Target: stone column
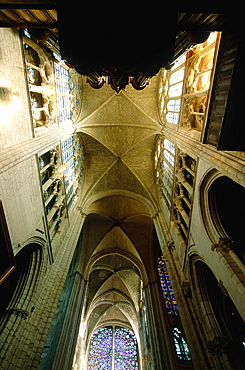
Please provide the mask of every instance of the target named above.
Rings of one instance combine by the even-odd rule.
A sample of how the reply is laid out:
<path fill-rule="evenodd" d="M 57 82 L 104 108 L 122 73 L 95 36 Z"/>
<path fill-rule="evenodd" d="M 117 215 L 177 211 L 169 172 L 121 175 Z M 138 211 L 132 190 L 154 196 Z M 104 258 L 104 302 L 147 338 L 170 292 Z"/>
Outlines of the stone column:
<path fill-rule="evenodd" d="M 179 368 L 176 356 L 174 351 L 174 347 L 169 326 L 168 321 L 166 316 L 167 314 L 164 308 L 163 296 L 161 291 L 160 282 L 154 281 L 155 282 L 150 282 L 145 286 L 146 308 L 148 321 L 150 345 L 150 349 L 149 350 L 152 363 L 151 368 L 155 370 L 163 370 L 161 369 L 175 370 Z"/>
<path fill-rule="evenodd" d="M 77 270 L 75 273 L 75 279 L 73 284 L 72 291 L 66 315 L 58 346 L 56 353 L 55 359 L 51 370 L 70 370 L 72 367 L 75 352 L 78 336 L 82 312 L 84 304 L 84 300 L 86 289 L 86 282 L 81 274 Z"/>

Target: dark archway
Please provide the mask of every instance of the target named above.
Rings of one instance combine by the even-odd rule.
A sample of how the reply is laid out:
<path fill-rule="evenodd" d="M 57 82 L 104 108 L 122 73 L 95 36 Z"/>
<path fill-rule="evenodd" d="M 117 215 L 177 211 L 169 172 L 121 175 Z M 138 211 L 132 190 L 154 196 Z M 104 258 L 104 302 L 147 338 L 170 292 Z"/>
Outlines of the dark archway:
<path fill-rule="evenodd" d="M 220 177 L 212 184 L 209 190 L 209 198 L 210 206 L 213 212 L 214 220 L 217 224 L 217 228 L 223 228 L 226 234 L 234 239 L 233 248 L 239 257 L 245 262 L 245 230 L 244 226 L 245 214 L 245 188 L 233 181 L 227 177 Z"/>
<path fill-rule="evenodd" d="M 16 267 L 12 274 L 8 277 L 0 287 L 1 302 L 0 303 L 0 332 L 4 328 L 11 314 L 20 315 L 25 318 L 30 314 L 26 309 L 34 291 L 38 277 L 39 276 L 42 262 L 42 247 L 45 242 L 41 239 L 37 243 L 33 242 L 22 248 L 19 253 L 15 256 L 16 262 Z"/>
<path fill-rule="evenodd" d="M 237 310 L 233 302 L 224 288 L 217 280 L 209 267 L 204 263 L 198 260 L 195 264 L 199 286 L 201 290 L 202 300 L 210 303 L 212 312 L 205 312 L 209 315 L 213 313 L 219 326 L 222 335 L 216 338 L 217 339 L 209 343 L 209 347 L 210 351 L 217 354 L 218 353 L 226 352 L 235 370 L 240 370 L 244 369 L 245 359 L 245 324 Z"/>

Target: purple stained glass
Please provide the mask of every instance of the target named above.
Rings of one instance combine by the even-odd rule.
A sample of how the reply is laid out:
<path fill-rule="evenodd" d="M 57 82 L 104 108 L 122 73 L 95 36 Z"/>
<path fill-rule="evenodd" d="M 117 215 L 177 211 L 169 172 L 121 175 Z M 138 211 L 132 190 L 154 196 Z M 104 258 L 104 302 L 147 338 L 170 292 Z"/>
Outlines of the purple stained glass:
<path fill-rule="evenodd" d="M 175 296 L 173 290 L 171 282 L 166 266 L 163 256 L 158 259 L 158 271 L 160 278 L 162 290 L 168 314 L 171 315 L 179 315 L 178 307 Z"/>
<path fill-rule="evenodd" d="M 126 328 L 116 327 L 115 330 L 115 370 L 134 370 L 138 369 L 137 349 L 137 345 L 136 338 L 133 332 Z"/>
<path fill-rule="evenodd" d="M 90 343 L 90 347 L 87 370 L 111 370 L 112 368 L 115 370 L 138 370 L 138 354 L 136 337 L 132 331 L 128 329 L 119 327 L 106 327 L 98 329 L 92 336 Z"/>
<path fill-rule="evenodd" d="M 113 332 L 112 327 L 99 328 L 92 336 L 90 343 L 90 347 L 88 363 L 88 370 L 111 370 L 112 352 L 112 344 Z"/>

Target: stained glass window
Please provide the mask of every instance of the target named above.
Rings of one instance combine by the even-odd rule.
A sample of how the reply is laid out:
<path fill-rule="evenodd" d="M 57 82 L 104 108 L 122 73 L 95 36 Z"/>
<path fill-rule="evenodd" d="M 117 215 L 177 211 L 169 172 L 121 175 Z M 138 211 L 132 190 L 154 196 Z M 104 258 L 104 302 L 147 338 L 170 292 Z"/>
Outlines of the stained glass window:
<path fill-rule="evenodd" d="M 80 145 L 74 137 L 70 137 L 61 143 L 62 159 L 64 177 L 66 193 L 66 197 L 67 205 L 68 209 L 70 209 L 76 196 L 78 187 L 78 182 L 82 174 L 81 167 L 80 169 L 81 164 L 81 160 L 79 161 L 77 160 L 79 153 Z"/>
<path fill-rule="evenodd" d="M 158 271 L 160 278 L 162 290 L 167 310 L 168 314 L 171 315 L 179 315 L 178 307 L 177 304 L 175 296 L 173 290 L 171 282 L 166 266 L 163 256 L 158 259 Z"/>
<path fill-rule="evenodd" d="M 72 116 L 72 100 L 71 87 L 72 83 L 70 77 L 69 71 L 65 64 L 62 62 L 61 58 L 58 54 L 54 53 L 53 54 L 55 58 L 54 65 L 55 75 L 56 87 L 58 107 L 58 118 L 59 122 L 68 121 L 66 120 L 71 120 Z"/>
<path fill-rule="evenodd" d="M 98 330 L 94 333 L 91 339 L 90 344 L 90 348 L 88 362 L 88 370 L 132 370 L 138 370 L 138 358 L 137 343 L 136 338 L 134 334 L 131 330 L 125 328 L 119 327 L 106 327 Z"/>
<path fill-rule="evenodd" d="M 178 327 L 175 327 L 172 332 L 173 332 L 174 343 L 175 345 L 177 355 L 180 360 L 191 360 L 190 350 L 186 341 L 184 338 L 183 333 Z"/>
<path fill-rule="evenodd" d="M 175 160 L 175 144 L 166 139 L 164 139 L 158 144 L 156 157 L 156 161 L 157 177 L 160 185 L 162 196 L 164 200 L 169 211 L 171 210 L 172 197 L 173 183 L 173 176 Z"/>
<path fill-rule="evenodd" d="M 112 327 L 107 327 L 105 328 L 101 328 L 96 331 L 92 336 L 90 343 L 90 347 L 88 365 L 88 370 L 110 370 L 112 363 L 112 345 L 113 331 Z"/>
<path fill-rule="evenodd" d="M 115 370 L 129 370 L 138 369 L 137 351 L 137 347 L 136 340 L 134 333 L 128 329 L 117 327 L 115 329 Z"/>
<path fill-rule="evenodd" d="M 181 99 L 172 99 L 171 101 L 170 99 L 167 105 L 167 107 L 168 111 L 177 112 L 181 111 L 180 110 Z"/>
<path fill-rule="evenodd" d="M 181 102 L 181 97 L 183 93 L 183 86 L 185 71 L 185 66 L 186 54 L 183 54 L 170 70 L 163 73 L 162 87 L 159 91 L 160 97 L 160 114 L 163 122 L 166 122 L 171 124 L 178 125 L 180 116 Z"/>

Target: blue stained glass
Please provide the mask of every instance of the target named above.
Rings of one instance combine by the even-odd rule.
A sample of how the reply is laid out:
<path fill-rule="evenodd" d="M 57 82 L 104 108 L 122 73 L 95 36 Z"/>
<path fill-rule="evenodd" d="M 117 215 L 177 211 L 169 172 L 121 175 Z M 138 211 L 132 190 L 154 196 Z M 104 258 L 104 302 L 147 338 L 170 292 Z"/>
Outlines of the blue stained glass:
<path fill-rule="evenodd" d="M 28 29 L 25 28 L 24 31 L 24 35 L 28 37 L 29 38 L 31 38 L 30 34 L 28 30 Z"/>
<path fill-rule="evenodd" d="M 73 186 L 71 186 L 66 195 L 66 196 L 67 202 L 71 196 L 73 192 Z"/>
<path fill-rule="evenodd" d="M 67 207 L 70 209 L 74 200 L 75 200 L 77 192 L 78 181 L 82 174 L 82 170 L 79 171 L 79 164 L 78 160 L 75 156 L 75 146 L 76 144 L 74 139 L 72 136 L 67 139 L 61 143 L 62 157 L 63 168 L 64 174 L 64 178 L 66 190 Z M 77 143 L 77 148 L 80 149 L 81 145 Z"/>
<path fill-rule="evenodd" d="M 113 370 L 138 370 L 138 354 L 136 337 L 132 331 L 128 329 L 119 327 L 114 328 L 110 327 L 105 327 L 107 328 L 102 328 L 96 331 L 91 338 L 90 345 L 89 357 L 88 362 L 88 370 L 111 370 L 113 366 Z"/>
<path fill-rule="evenodd" d="M 67 149 L 71 147 L 74 143 L 74 139 L 73 137 L 69 137 L 69 138 L 64 141 L 63 141 L 61 145 L 62 145 L 62 152 L 66 151 Z"/>
<path fill-rule="evenodd" d="M 74 155 L 74 151 L 75 151 L 74 147 L 73 147 L 69 149 L 64 153 L 62 155 L 62 160 L 63 164 L 66 164 Z"/>
<path fill-rule="evenodd" d="M 63 60 L 62 59 L 61 56 L 54 52 L 53 51 L 53 55 L 55 58 L 56 59 L 59 61 Z M 56 63 L 55 62 L 55 64 L 56 64 Z"/>
<path fill-rule="evenodd" d="M 165 263 L 163 256 L 162 257 L 158 259 L 158 271 L 160 278 L 162 290 L 167 310 L 168 314 L 173 315 L 179 315 L 178 307 L 175 296 L 173 290 L 171 282 Z"/>
<path fill-rule="evenodd" d="M 112 339 L 113 331 L 111 327 L 107 327 L 105 328 L 100 328 L 92 335 L 90 345 L 90 349 L 88 363 L 88 370 L 111 370 L 112 348 Z"/>
<path fill-rule="evenodd" d="M 175 155 L 175 144 L 174 144 L 167 139 L 164 139 L 164 148 L 166 149 L 174 155 Z"/>
<path fill-rule="evenodd" d="M 59 63 L 54 62 L 54 66 L 56 79 L 56 88 L 58 95 L 58 116 L 59 122 L 64 122 L 62 121 L 70 120 L 72 116 L 72 114 L 71 110 L 72 106 L 69 94 L 70 94 L 71 89 L 70 84 L 70 78 L 69 71 L 63 66 Z M 56 60 L 58 56 L 55 54 Z M 63 95 L 66 94 L 68 95 Z"/>
<path fill-rule="evenodd" d="M 66 180 L 72 181 L 74 174 L 75 176 L 76 170 L 74 166 L 75 162 L 74 158 L 73 158 L 64 169 L 64 174 L 65 180 Z"/>
<path fill-rule="evenodd" d="M 191 356 L 189 348 L 187 343 L 183 336 L 183 334 L 179 327 L 175 327 L 172 332 L 173 332 L 174 343 L 175 345 L 177 355 L 180 360 L 191 360 Z"/>
<path fill-rule="evenodd" d="M 137 351 L 137 347 L 136 338 L 133 332 L 128 329 L 116 327 L 115 330 L 115 370 L 129 370 L 138 369 Z"/>

